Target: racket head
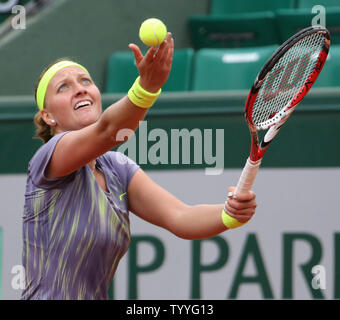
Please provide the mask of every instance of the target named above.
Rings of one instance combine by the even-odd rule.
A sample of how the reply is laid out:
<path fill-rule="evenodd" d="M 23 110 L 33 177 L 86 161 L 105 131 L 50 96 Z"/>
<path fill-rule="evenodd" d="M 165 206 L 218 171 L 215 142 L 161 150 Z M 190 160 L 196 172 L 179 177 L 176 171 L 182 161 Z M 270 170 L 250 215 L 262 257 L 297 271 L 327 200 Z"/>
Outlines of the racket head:
<path fill-rule="evenodd" d="M 247 98 L 245 109 L 245 117 L 251 132 L 268 129 L 275 125 L 282 124 L 308 92 L 316 80 L 322 69 L 326 60 L 329 51 L 330 43 L 330 36 L 329 32 L 326 28 L 319 26 L 311 26 L 300 31 L 283 43 L 272 55 L 263 67 L 257 76 Z"/>

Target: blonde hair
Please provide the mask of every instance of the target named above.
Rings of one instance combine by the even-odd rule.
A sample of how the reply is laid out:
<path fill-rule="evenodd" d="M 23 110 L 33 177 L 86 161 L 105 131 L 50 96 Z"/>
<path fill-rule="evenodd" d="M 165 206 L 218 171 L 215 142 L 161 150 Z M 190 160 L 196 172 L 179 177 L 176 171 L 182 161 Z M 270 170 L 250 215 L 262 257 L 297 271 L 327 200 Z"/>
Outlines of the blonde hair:
<path fill-rule="evenodd" d="M 36 127 L 34 138 L 36 138 L 40 139 L 45 143 L 49 141 L 55 134 L 55 130 L 54 127 L 49 126 L 43 119 L 41 116 L 41 112 L 40 110 L 35 114 L 34 119 L 34 123 Z M 35 87 L 34 94 L 35 100 L 37 103 L 37 89 L 40 81 L 43 76 L 48 69 L 55 64 L 59 62 L 67 60 L 68 61 L 72 59 L 66 58 L 60 58 L 55 61 L 45 68 L 39 77 Z"/>

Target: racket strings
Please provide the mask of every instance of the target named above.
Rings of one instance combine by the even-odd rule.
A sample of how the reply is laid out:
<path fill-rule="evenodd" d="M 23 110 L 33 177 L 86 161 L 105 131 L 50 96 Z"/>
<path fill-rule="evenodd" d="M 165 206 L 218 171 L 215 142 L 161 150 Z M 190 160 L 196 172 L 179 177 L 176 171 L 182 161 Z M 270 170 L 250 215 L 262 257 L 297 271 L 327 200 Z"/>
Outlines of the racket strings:
<path fill-rule="evenodd" d="M 267 75 L 259 91 L 252 110 L 252 118 L 253 124 L 258 125 L 274 117 L 274 115 L 285 107 L 289 103 L 304 84 L 306 80 L 313 70 L 317 61 L 320 51 L 323 47 L 324 41 L 324 35 L 320 33 L 315 33 L 305 37 L 299 41 L 286 52 L 278 61 L 273 68 Z"/>

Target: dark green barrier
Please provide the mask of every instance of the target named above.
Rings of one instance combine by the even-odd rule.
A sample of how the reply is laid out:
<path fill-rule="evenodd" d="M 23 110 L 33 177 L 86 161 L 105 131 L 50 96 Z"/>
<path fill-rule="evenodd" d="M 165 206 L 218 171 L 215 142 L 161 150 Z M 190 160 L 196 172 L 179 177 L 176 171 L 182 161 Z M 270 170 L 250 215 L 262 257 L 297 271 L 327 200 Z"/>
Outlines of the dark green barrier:
<path fill-rule="evenodd" d="M 164 130 L 171 137 L 171 130 L 186 128 L 190 130 L 197 128 L 203 133 L 204 129 L 212 129 L 213 135 L 213 153 L 217 152 L 214 134 L 216 129 L 224 129 L 224 145 L 218 147 L 224 149 L 224 167 L 229 168 L 238 168 L 242 167 L 249 153 L 250 138 L 243 116 L 244 103 L 248 92 L 219 92 L 171 93 L 164 93 L 146 116 L 148 133 L 156 128 Z M 339 130 L 340 118 L 340 89 L 323 90 L 319 89 L 314 89 L 298 108 L 271 145 L 263 161 L 263 167 L 311 167 L 340 166 Z M 0 173 L 26 173 L 28 162 L 40 145 L 40 140 L 33 139 L 34 131 L 33 119 L 36 109 L 33 98 L 26 96 L 22 97 L 0 97 Z M 180 160 L 180 164 L 163 164 L 153 165 L 149 163 L 141 166 L 146 169 L 182 169 L 207 167 L 207 163 L 197 164 L 183 164 Z M 103 95 L 103 104 L 104 108 L 121 97 L 121 95 Z M 148 151 L 157 141 L 147 141 Z M 190 146 L 192 154 L 194 147 L 194 142 Z M 171 155 L 169 144 L 169 160 Z M 179 160 L 183 156 L 180 151 Z M 137 131 L 136 136 L 138 141 L 139 136 Z"/>

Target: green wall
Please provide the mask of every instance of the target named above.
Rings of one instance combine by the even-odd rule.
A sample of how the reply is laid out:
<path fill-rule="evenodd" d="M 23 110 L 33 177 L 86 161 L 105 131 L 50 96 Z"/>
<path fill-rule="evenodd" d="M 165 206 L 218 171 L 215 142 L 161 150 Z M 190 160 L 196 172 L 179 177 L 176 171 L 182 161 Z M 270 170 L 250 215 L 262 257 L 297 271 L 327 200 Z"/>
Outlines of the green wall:
<path fill-rule="evenodd" d="M 213 138 L 213 148 L 224 148 L 224 167 L 229 168 L 242 168 L 249 153 L 250 136 L 243 117 L 244 103 L 248 92 L 201 92 L 179 93 L 163 93 L 146 117 L 148 133 L 156 127 L 166 131 L 169 137 L 172 129 L 181 129 L 186 128 L 190 130 L 197 128 L 202 129 L 224 129 L 224 146 L 216 146 Z M 340 119 L 340 88 L 326 90 L 313 89 L 300 105 L 270 146 L 262 163 L 262 167 L 340 167 L 339 129 Z M 41 144 L 39 140 L 33 140 L 34 131 L 33 118 L 37 109 L 32 97 L 1 97 L 0 102 L 0 159 L 0 173 L 25 173 L 30 159 Z M 181 162 L 177 165 L 171 164 L 150 165 L 150 163 L 141 166 L 146 169 L 187 169 L 208 167 L 205 163 L 198 165 L 192 164 L 186 165 Z M 104 109 L 122 95 L 102 95 Z M 148 149 L 156 142 L 148 141 Z M 138 130 L 136 136 L 138 138 Z"/>
<path fill-rule="evenodd" d="M 1 72 L 0 87 L 0 95 L 27 95 L 32 94 L 35 83 L 43 68 L 56 59 L 62 57 L 71 57 L 82 63 L 87 67 L 101 90 L 105 82 L 107 59 L 112 52 L 118 50 L 130 50 L 127 45 L 131 42 L 141 45 L 142 50 L 146 48 L 138 38 L 138 32 L 141 22 L 150 17 L 157 17 L 163 20 L 174 36 L 176 48 L 183 48 L 191 46 L 187 22 L 188 15 L 203 14 L 208 12 L 210 0 L 173 0 L 169 1 L 149 0 L 102 0 L 98 1 L 88 0 L 54 0 L 56 1 L 37 16 L 27 20 L 27 28 L 23 30 L 15 30 L 7 36 L 0 40 L 0 68 Z"/>

